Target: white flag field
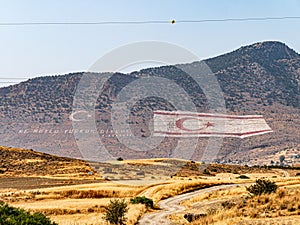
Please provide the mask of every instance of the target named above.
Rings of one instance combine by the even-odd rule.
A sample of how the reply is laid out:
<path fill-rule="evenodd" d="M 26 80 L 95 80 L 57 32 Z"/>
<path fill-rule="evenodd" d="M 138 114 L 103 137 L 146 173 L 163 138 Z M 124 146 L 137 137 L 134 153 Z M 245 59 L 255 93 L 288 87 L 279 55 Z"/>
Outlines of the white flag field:
<path fill-rule="evenodd" d="M 184 137 L 231 137 L 244 138 L 257 135 L 260 135 L 273 132 L 261 115 L 234 115 L 218 114 L 200 113 L 177 111 L 154 111 L 154 136 Z"/>

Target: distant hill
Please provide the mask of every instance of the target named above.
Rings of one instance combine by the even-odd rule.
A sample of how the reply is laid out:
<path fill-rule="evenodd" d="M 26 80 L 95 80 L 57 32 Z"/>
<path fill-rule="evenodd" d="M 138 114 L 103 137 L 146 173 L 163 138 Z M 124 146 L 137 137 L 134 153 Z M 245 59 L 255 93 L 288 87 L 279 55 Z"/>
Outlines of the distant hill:
<path fill-rule="evenodd" d="M 269 41 L 242 47 L 234 51 L 205 61 L 217 78 L 224 94 L 227 113 L 232 114 L 262 114 L 275 132 L 257 137 L 253 137 L 242 140 L 226 138 L 217 158 L 219 162 L 255 163 L 266 156 L 288 149 L 300 150 L 299 132 L 300 128 L 300 55 L 283 43 L 273 41 Z M 84 73 L 74 73 L 60 76 L 52 76 L 35 78 L 9 87 L 0 88 L 0 127 L 1 144 L 9 146 L 32 148 L 45 152 L 58 154 L 63 156 L 80 157 L 81 153 L 78 149 L 73 134 L 69 131 L 73 128 L 69 117 L 72 111 L 73 97 L 78 83 Z M 186 91 L 197 107 L 199 112 L 208 112 L 209 104 L 201 89 L 196 84 L 184 71 L 196 66 L 201 62 L 195 62 L 188 64 L 173 66 L 174 65 L 146 69 L 128 74 L 115 73 L 105 85 L 96 105 L 96 121 L 98 132 L 111 129 L 110 112 L 112 103 L 123 87 L 142 77 L 162 77 L 174 81 Z M 135 135 L 142 138 L 151 135 L 147 124 L 153 115 L 152 110 L 174 110 L 174 106 L 164 100 L 153 97 L 138 101 L 131 110 L 130 124 Z M 101 140 L 107 147 L 110 153 L 116 157 L 133 158 L 166 157 L 170 156 L 177 142 L 177 138 L 166 138 L 161 145 L 151 151 L 135 151 L 124 146 L 112 135 L 104 135 Z M 203 138 L 199 142 L 197 150 L 193 156 L 194 160 L 200 159 L 208 139 Z M 56 133 L 51 131 L 60 131 Z"/>
<path fill-rule="evenodd" d="M 25 149 L 0 146 L 0 177 L 11 177 L 9 176 L 18 177 L 22 177 L 27 176 L 32 177 L 43 176 L 66 177 L 71 176 L 75 177 L 86 176 L 89 171 L 92 171 L 88 164 L 84 161 L 81 160 L 63 157 L 37 152 L 33 150 L 29 150 Z"/>

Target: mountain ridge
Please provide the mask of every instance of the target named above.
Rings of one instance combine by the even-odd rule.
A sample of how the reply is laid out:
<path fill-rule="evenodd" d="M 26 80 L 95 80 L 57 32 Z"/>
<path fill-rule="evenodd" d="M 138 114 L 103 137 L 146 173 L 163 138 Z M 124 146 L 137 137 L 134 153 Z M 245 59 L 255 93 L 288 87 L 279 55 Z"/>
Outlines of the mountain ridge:
<path fill-rule="evenodd" d="M 220 152 L 220 158 L 224 161 L 236 157 L 240 157 L 241 153 L 250 152 L 256 149 L 263 150 L 263 154 L 267 154 L 287 148 L 299 148 L 299 137 L 297 133 L 299 126 L 300 92 L 299 88 L 300 80 L 300 55 L 283 43 L 271 41 L 244 46 L 232 52 L 204 60 L 217 79 L 224 94 L 227 113 L 232 114 L 263 114 L 274 129 L 281 132 L 242 141 L 229 139 L 225 139 L 223 148 Z M 69 116 L 72 111 L 73 98 L 77 85 L 84 73 L 79 72 L 62 75 L 34 78 L 16 85 L 0 88 L 0 122 L 2 126 L 1 134 L 3 141 L 3 145 L 32 148 L 42 151 L 67 156 L 80 157 L 81 155 L 76 148 L 76 143 L 72 134 L 64 134 L 64 138 L 53 135 L 41 135 L 39 140 L 38 135 L 18 133 L 19 130 L 34 129 L 31 127 L 50 127 L 64 130 L 73 129 Z M 111 125 L 110 116 L 111 105 L 119 94 L 123 87 L 142 77 L 154 76 L 169 79 L 173 81 L 184 89 L 195 104 L 199 112 L 206 112 L 209 108 L 209 104 L 203 92 L 188 74 L 182 71 L 179 65 L 166 66 L 144 69 L 127 74 L 115 73 L 106 84 L 97 101 L 96 108 L 101 113 L 96 116 L 97 126 L 110 129 Z M 173 105 L 161 99 L 150 98 L 145 101 L 137 102 L 131 110 L 131 124 L 134 134 L 139 137 L 148 137 L 150 133 L 147 122 L 152 117 L 151 112 L 158 109 L 165 110 L 175 110 Z M 105 138 L 104 143 L 110 146 L 113 155 L 126 157 L 126 153 L 134 158 L 153 157 L 167 157 L 177 141 L 171 139 L 166 141 L 161 149 L 155 149 L 153 153 L 145 153 L 130 151 L 119 144 L 115 138 Z M 182 65 L 188 68 L 194 66 L 202 62 L 194 62 Z M 200 152 L 194 154 L 194 159 L 201 157 L 201 149 Z M 206 140 L 202 140 L 199 149 L 204 146 Z M 246 156 L 242 161 L 247 162 Z M 23 136 L 23 140 L 16 136 Z"/>

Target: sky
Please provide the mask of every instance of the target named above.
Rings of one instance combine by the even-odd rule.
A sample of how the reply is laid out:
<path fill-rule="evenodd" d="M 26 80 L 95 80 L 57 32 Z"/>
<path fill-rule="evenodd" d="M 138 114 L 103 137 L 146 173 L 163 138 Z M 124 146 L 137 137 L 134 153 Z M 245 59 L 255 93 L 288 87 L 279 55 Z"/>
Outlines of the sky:
<path fill-rule="evenodd" d="M 9 85 L 2 82 L 20 81 L 16 78 L 30 78 L 40 76 L 62 74 L 79 71 L 86 71 L 102 56 L 116 48 L 136 42 L 145 41 L 161 41 L 178 45 L 194 53 L 201 59 L 213 57 L 236 49 L 245 45 L 268 40 L 274 40 L 283 42 L 300 53 L 300 19 L 289 19 L 291 20 L 267 21 L 221 22 L 193 23 L 122 25 L 79 25 L 7 26 L 0 25 L 0 79 L 1 85 Z M 153 0 L 149 1 L 143 0 L 84 0 L 0 0 L 0 23 L 29 22 L 93 22 L 114 21 L 175 20 L 190 20 L 263 17 L 273 17 L 300 16 L 300 0 L 192 0 Z"/>

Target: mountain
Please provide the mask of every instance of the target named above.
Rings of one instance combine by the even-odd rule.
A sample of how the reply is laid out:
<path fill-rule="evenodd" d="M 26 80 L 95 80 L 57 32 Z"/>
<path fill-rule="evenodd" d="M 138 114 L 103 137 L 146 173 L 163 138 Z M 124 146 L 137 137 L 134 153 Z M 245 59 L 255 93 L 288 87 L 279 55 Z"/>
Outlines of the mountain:
<path fill-rule="evenodd" d="M 300 147 L 299 135 L 300 121 L 300 55 L 283 43 L 272 41 L 268 41 L 242 47 L 232 52 L 213 58 L 204 61 L 218 81 L 224 96 L 225 104 L 227 113 L 239 115 L 248 114 L 262 114 L 275 133 L 244 139 L 225 138 L 217 160 L 219 162 L 229 162 L 258 164 L 267 162 L 262 160 L 269 160 L 271 156 L 286 150 L 299 151 Z M 0 88 L 0 123 L 1 145 L 31 148 L 44 152 L 73 157 L 82 157 L 82 152 L 78 148 L 76 142 L 79 136 L 74 135 L 74 128 L 70 119 L 73 103 L 73 97 L 80 81 L 83 86 L 82 79 L 85 73 L 73 73 L 60 76 L 39 77 L 8 87 Z M 189 75 L 187 71 L 191 71 L 195 68 L 201 67 L 204 62 L 194 62 L 189 64 L 165 66 L 145 69 L 127 74 L 115 73 L 105 83 L 96 99 L 95 106 L 95 122 L 102 143 L 113 157 L 132 158 L 170 157 L 179 139 L 173 138 L 165 138 L 160 145 L 147 151 L 140 151 L 132 149 L 119 141 L 113 133 L 111 117 L 112 103 L 126 99 L 122 91 L 142 78 L 158 78 L 169 81 L 171 89 L 171 82 L 180 86 L 188 95 L 197 108 L 198 112 L 208 112 L 211 103 L 206 97 L 205 93 Z M 150 135 L 149 121 L 153 118 L 153 110 L 175 110 L 175 106 L 166 100 L 152 96 L 137 101 L 130 109 L 130 116 L 127 122 L 136 136 L 142 139 Z M 201 138 L 193 155 L 193 160 L 200 160 L 207 143 L 207 138 Z M 144 86 L 133 85 L 137 93 L 145 93 Z M 186 103 L 185 97 L 178 94 L 176 98 L 181 105 Z M 105 77 L 107 74 L 90 74 L 90 77 Z M 87 147 L 91 144 L 89 139 L 83 144 Z M 158 88 L 157 93 L 162 92 L 163 88 Z"/>

